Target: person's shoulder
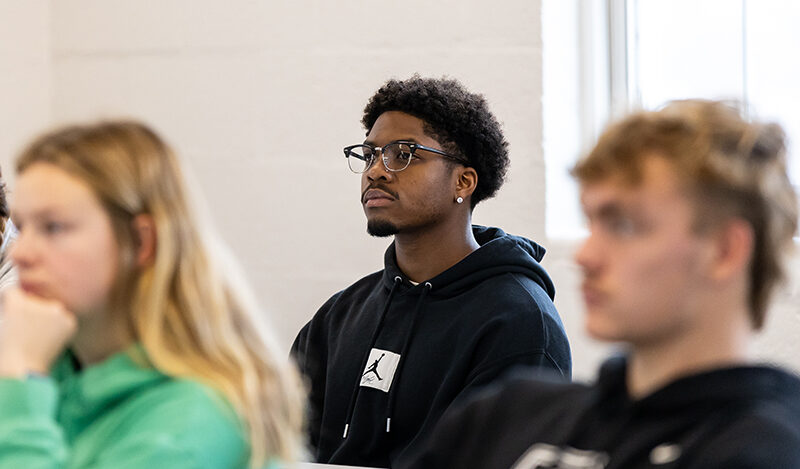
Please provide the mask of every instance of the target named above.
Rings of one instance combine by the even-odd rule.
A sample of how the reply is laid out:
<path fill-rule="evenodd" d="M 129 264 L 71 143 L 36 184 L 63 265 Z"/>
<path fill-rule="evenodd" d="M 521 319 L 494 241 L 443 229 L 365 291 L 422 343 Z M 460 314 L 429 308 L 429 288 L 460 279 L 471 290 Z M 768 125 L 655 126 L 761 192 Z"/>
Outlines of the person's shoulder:
<path fill-rule="evenodd" d="M 555 336 L 566 338 L 561 318 L 552 301 L 543 289 L 534 281 L 524 275 L 517 273 L 511 273 L 495 277 L 485 280 L 486 284 L 479 288 L 475 288 L 475 298 L 471 310 L 476 316 L 475 320 L 487 321 L 487 326 L 503 325 L 507 328 L 517 331 L 526 331 L 538 337 L 550 335 L 551 331 L 556 331 Z M 492 294 L 481 294 L 482 289 Z"/>
<path fill-rule="evenodd" d="M 510 370 L 493 383 L 478 390 L 459 403 L 462 412 L 474 415 L 482 414 L 487 419 L 505 420 L 509 413 L 531 416 L 544 412 L 556 414 L 562 411 L 575 406 L 591 393 L 592 386 L 566 381 L 563 376 L 534 367 L 518 366 Z"/>
<path fill-rule="evenodd" d="M 749 397 L 736 406 L 728 406 L 724 409 L 725 423 L 719 426 L 708 440 L 702 443 L 696 457 L 696 464 L 690 467 L 735 468 L 800 468 L 800 382 L 795 375 L 782 370 L 765 367 L 745 369 L 743 376 L 750 376 L 751 380 L 750 384 L 740 384 Z"/>
<path fill-rule="evenodd" d="M 498 306 L 502 307 L 510 313 L 519 312 L 523 314 L 530 314 L 533 310 L 542 313 L 557 314 L 555 306 L 550 295 L 542 284 L 542 280 L 532 277 L 528 272 L 508 271 L 495 275 L 489 276 L 472 286 L 472 295 L 478 303 L 491 301 L 494 307 Z"/>
<path fill-rule="evenodd" d="M 443 467 L 509 467 L 513 462 L 531 443 L 544 435 L 548 435 L 564 424 L 564 418 L 581 414 L 586 400 L 585 396 L 590 394 L 591 387 L 566 382 L 561 378 L 543 376 L 540 370 L 528 368 L 516 368 L 491 384 L 457 400 L 447 411 L 426 443 L 399 466 L 404 468 Z"/>
<path fill-rule="evenodd" d="M 733 422 L 729 428 L 720 436 L 738 439 L 738 435 L 755 434 L 764 435 L 771 434 L 773 438 L 768 438 L 769 442 L 780 446 L 789 445 L 797 448 L 800 455 L 800 395 L 796 394 L 788 399 L 784 398 L 765 398 L 760 400 Z M 796 387 L 794 391 L 800 390 Z"/>
<path fill-rule="evenodd" d="M 160 412 L 170 413 L 175 417 L 170 419 L 170 425 L 190 427 L 195 424 L 212 421 L 218 424 L 222 424 L 233 429 L 239 429 L 240 425 L 239 419 L 231 404 L 221 393 L 210 386 L 193 379 L 183 378 L 171 378 L 142 394 L 143 403 Z"/>
<path fill-rule="evenodd" d="M 761 469 L 774 468 L 800 468 L 800 424 L 797 420 L 797 415 L 780 414 L 783 409 L 769 405 L 760 405 L 722 428 L 706 442 L 693 458 L 691 468 L 735 468 Z"/>
<path fill-rule="evenodd" d="M 581 397 L 590 394 L 594 389 L 592 385 L 569 381 L 562 376 L 549 370 L 526 366 L 518 366 L 505 373 L 497 383 L 499 398 L 504 398 L 527 395 L 533 400 L 537 401 L 546 400 L 568 400 Z"/>
<path fill-rule="evenodd" d="M 224 395 L 210 386 L 193 379 L 181 378 L 170 378 L 136 396 L 130 404 L 129 412 L 137 416 L 131 419 L 131 432 L 156 432 L 171 440 L 173 445 L 183 448 L 188 453 L 216 459 L 238 460 L 250 450 L 244 423 L 232 405 Z"/>
<path fill-rule="evenodd" d="M 557 368 L 567 377 L 571 374 L 571 361 L 568 338 L 560 317 L 546 294 L 542 293 L 540 298 L 535 298 L 520 282 L 527 278 L 521 275 L 513 274 L 486 280 L 491 283 L 484 289 L 475 289 L 473 294 L 475 298 L 458 318 L 465 335 L 470 334 L 473 341 L 487 359 L 498 359 L 510 366 L 519 363 L 533 364 L 532 357 Z M 501 281 L 508 285 L 498 286 Z"/>

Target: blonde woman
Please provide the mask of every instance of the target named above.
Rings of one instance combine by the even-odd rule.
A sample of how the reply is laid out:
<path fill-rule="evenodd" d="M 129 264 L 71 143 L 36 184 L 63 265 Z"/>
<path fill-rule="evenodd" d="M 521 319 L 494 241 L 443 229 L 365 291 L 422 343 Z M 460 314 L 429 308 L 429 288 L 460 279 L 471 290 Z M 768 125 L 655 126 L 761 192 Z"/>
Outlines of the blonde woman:
<path fill-rule="evenodd" d="M 137 122 L 114 122 L 64 128 L 36 139 L 19 157 L 12 215 L 20 234 L 10 254 L 20 273 L 20 287 L 5 294 L 5 320 L 0 332 L 0 468 L 222 468 L 261 467 L 292 460 L 299 454 L 303 396 L 294 369 L 273 350 L 239 281 L 226 270 L 191 212 L 179 164 L 167 145 L 151 130 Z"/>

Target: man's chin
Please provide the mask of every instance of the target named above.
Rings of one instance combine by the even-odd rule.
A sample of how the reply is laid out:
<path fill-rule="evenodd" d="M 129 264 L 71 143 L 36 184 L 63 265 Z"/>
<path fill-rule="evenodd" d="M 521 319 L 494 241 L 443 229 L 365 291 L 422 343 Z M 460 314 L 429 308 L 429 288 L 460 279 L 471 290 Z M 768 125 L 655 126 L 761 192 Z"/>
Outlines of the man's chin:
<path fill-rule="evenodd" d="M 584 330 L 587 335 L 593 339 L 600 342 L 616 342 L 620 341 L 620 331 L 618 325 L 613 322 L 604 312 L 597 309 L 586 308 L 584 320 Z"/>
<path fill-rule="evenodd" d="M 398 233 L 398 228 L 392 223 L 388 221 L 384 220 L 368 220 L 367 227 L 367 231 L 369 235 L 376 237 L 385 237 L 392 236 Z"/>

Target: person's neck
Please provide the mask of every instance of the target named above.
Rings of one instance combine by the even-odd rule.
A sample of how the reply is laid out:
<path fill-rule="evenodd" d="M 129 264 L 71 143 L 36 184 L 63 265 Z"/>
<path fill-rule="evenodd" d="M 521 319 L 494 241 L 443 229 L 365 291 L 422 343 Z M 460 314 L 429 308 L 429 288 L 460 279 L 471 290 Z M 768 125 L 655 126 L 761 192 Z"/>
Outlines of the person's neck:
<path fill-rule="evenodd" d="M 398 233 L 395 237 L 395 249 L 398 267 L 411 280 L 415 282 L 422 282 L 432 278 L 448 269 L 469 255 L 480 247 L 472 232 L 470 218 L 466 222 L 443 224 L 438 224 L 428 229 L 411 233 Z"/>
<path fill-rule="evenodd" d="M 627 382 L 628 392 L 632 398 L 638 399 L 646 396 L 679 378 L 719 368 L 744 364 L 750 362 L 750 341 L 752 334 L 746 311 L 742 310 L 726 316 L 731 320 L 727 323 L 705 321 L 706 325 L 699 327 L 691 327 L 673 337 L 645 345 L 633 344 L 628 363 Z"/>
<path fill-rule="evenodd" d="M 92 365 L 103 361 L 112 355 L 130 346 L 135 341 L 124 325 L 124 321 L 111 319 L 107 314 L 94 314 L 80 315 L 78 331 L 71 344 L 72 349 L 80 363 L 84 366 Z"/>

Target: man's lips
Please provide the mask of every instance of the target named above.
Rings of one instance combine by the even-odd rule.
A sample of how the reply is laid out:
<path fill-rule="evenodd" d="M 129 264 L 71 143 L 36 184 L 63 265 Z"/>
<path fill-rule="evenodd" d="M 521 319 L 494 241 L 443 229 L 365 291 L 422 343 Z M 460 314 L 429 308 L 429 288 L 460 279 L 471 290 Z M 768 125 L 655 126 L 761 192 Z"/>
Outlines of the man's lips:
<path fill-rule="evenodd" d="M 362 196 L 362 203 L 367 207 L 377 207 L 384 206 L 388 205 L 396 200 L 396 197 L 382 190 L 376 189 L 368 189 Z"/>
<path fill-rule="evenodd" d="M 584 302 L 586 306 L 593 306 L 597 305 L 602 302 L 606 295 L 600 290 L 590 285 L 583 284 L 581 289 Z"/>

